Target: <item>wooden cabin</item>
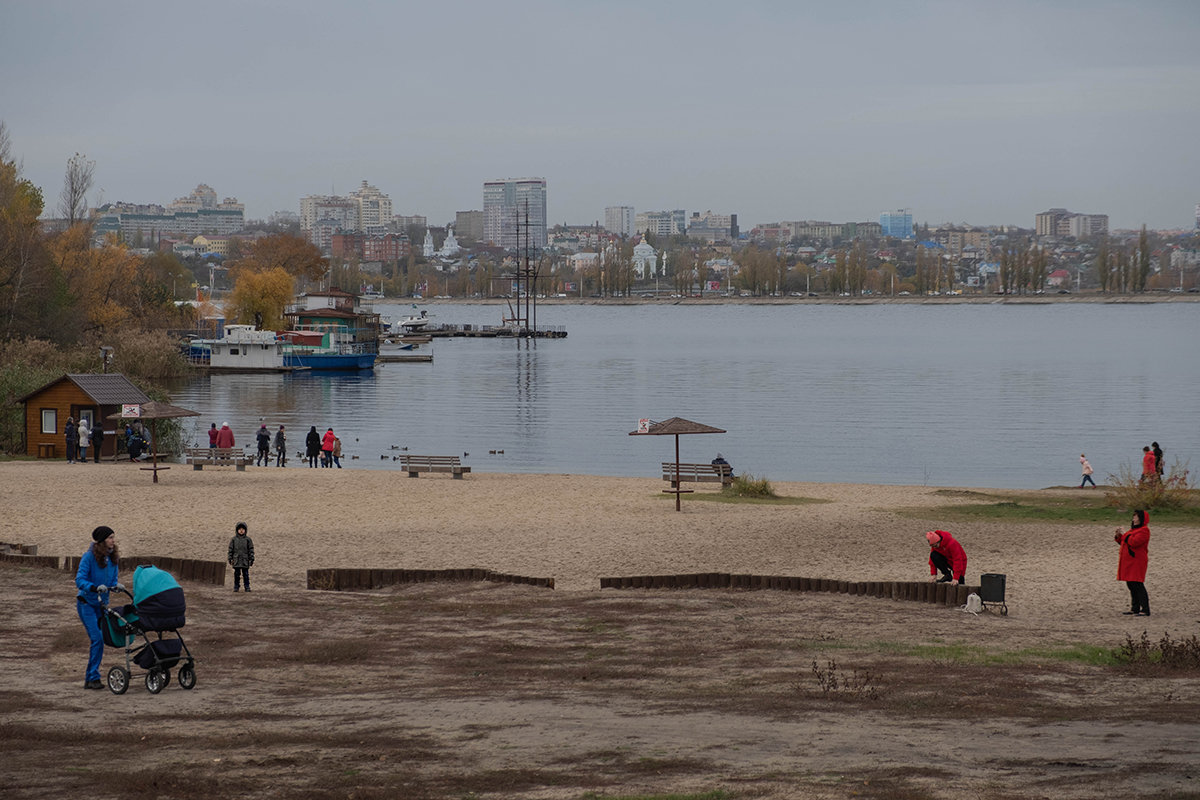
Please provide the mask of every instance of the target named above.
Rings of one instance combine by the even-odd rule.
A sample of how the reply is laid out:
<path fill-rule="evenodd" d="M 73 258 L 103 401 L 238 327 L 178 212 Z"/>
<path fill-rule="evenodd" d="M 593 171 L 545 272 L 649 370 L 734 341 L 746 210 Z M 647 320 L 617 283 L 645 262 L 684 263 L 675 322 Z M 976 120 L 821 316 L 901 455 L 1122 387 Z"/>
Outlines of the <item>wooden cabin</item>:
<path fill-rule="evenodd" d="M 120 412 L 123 404 L 141 404 L 150 402 L 150 398 L 122 374 L 67 374 L 17 400 L 25 405 L 25 428 L 26 454 L 40 458 L 61 458 L 66 456 L 65 424 L 69 416 L 77 421 L 85 417 L 91 427 L 101 423 L 104 427 L 104 437 L 100 457 L 112 457 L 116 453 L 118 441 L 118 421 L 106 419 L 109 415 Z"/>

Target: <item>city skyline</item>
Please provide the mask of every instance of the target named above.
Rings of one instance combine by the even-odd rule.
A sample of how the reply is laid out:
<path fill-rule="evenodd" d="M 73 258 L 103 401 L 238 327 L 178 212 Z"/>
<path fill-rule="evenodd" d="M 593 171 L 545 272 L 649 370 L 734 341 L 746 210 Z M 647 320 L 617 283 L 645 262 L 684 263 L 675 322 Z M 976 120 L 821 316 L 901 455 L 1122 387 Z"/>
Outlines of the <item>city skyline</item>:
<path fill-rule="evenodd" d="M 874 220 L 887 210 L 912 208 L 914 223 L 1033 226 L 1034 215 L 1052 207 L 1110 216 L 1110 228 L 1192 228 L 1200 192 L 1200 150 L 1191 143 L 1200 124 L 1199 5 L 1185 0 L 979 3 L 930 0 L 898 5 L 872 0 L 846 5 L 754 1 L 734 6 L 676 2 L 564 4 L 523 0 L 502 8 L 477 1 L 413 8 L 351 2 L 335 8 L 302 0 L 283 6 L 214 1 L 204 17 L 238 22 L 198 28 L 190 7 L 116 0 L 102 7 L 73 0 L 9 4 L 0 38 L 0 64 L 9 78 L 0 112 L 24 177 L 41 187 L 53 213 L 67 160 L 78 151 L 97 163 L 90 202 L 168 203 L 202 181 L 245 204 L 247 218 L 264 219 L 312 194 L 348 194 L 365 180 L 392 198 L 395 212 L 444 225 L 459 211 L 478 209 L 480 183 L 501 176 L 541 175 L 551 187 L 547 224 L 601 222 L 609 206 L 737 213 L 742 228 L 790 220 Z"/>

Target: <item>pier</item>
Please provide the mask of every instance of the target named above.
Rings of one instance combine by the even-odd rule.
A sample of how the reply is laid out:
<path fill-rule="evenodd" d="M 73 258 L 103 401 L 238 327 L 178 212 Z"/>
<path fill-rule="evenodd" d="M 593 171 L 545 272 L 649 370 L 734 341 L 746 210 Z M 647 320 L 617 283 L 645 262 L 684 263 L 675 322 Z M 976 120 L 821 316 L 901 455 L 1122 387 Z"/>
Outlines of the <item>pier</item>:
<path fill-rule="evenodd" d="M 453 325 L 445 324 L 437 326 L 428 326 L 421 328 L 420 333 L 436 338 L 461 337 L 492 338 L 541 338 L 558 339 L 567 337 L 567 331 L 561 326 L 539 327 L 536 331 L 510 326 L 496 326 L 467 324 Z"/>

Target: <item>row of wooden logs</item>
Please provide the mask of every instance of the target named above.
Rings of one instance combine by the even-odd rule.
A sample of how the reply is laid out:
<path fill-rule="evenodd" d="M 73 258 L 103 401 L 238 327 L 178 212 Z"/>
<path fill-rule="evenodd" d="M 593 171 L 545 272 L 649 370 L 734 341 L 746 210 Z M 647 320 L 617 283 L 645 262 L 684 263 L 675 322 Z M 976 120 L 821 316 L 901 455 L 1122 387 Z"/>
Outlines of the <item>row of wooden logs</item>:
<path fill-rule="evenodd" d="M 140 565 L 153 565 L 168 572 L 178 580 L 185 580 L 224 586 L 227 563 L 151 555 L 147 556 L 123 556 L 121 560 L 123 568 L 131 569 Z M 0 542 L 0 562 L 64 570 L 74 574 L 77 570 L 82 556 L 38 556 L 36 545 L 11 544 Z"/>
<path fill-rule="evenodd" d="M 852 582 L 818 578 L 718 573 L 693 573 L 670 575 L 600 577 L 600 589 L 733 589 L 839 593 L 953 606 L 965 605 L 969 593 L 979 593 L 979 587 L 944 583 L 878 581 Z M 307 570 L 307 588 L 311 590 L 352 591 L 377 589 L 392 585 L 435 582 L 486 582 L 530 585 L 552 589 L 556 586 L 553 578 L 520 576 L 475 568 L 438 570 L 327 568 Z M 151 564 L 170 573 L 177 579 L 224 586 L 227 563 L 159 556 L 122 557 L 123 565 Z M 0 561 L 76 572 L 81 557 L 38 556 L 36 545 L 0 543 Z"/>
<path fill-rule="evenodd" d="M 852 582 L 817 578 L 717 573 L 686 574 L 600 578 L 600 588 L 627 589 L 704 589 L 708 588 L 838 593 L 955 606 L 966 604 L 968 594 L 979 591 L 979 587 L 946 583 L 869 581 L 865 582 Z"/>
<path fill-rule="evenodd" d="M 417 570 L 405 569 L 335 569 L 312 569 L 307 571 L 307 589 L 315 590 L 350 591 L 376 589 L 398 584 L 438 582 L 485 582 L 521 584 L 554 589 L 554 578 L 531 577 L 495 572 L 490 570 L 473 568 L 467 569 Z"/>

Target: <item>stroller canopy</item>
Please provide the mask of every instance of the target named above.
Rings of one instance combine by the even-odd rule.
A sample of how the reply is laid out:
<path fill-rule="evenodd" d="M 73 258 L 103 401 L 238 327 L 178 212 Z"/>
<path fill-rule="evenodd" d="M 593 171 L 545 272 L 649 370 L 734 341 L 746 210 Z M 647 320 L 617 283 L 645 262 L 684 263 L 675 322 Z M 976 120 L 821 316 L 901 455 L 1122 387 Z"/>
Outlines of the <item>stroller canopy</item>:
<path fill-rule="evenodd" d="M 142 565 L 135 569 L 133 579 L 133 600 L 132 609 L 139 617 L 138 626 L 145 630 L 164 631 L 182 627 L 185 623 L 186 606 L 182 589 L 170 574 L 154 566 Z"/>

